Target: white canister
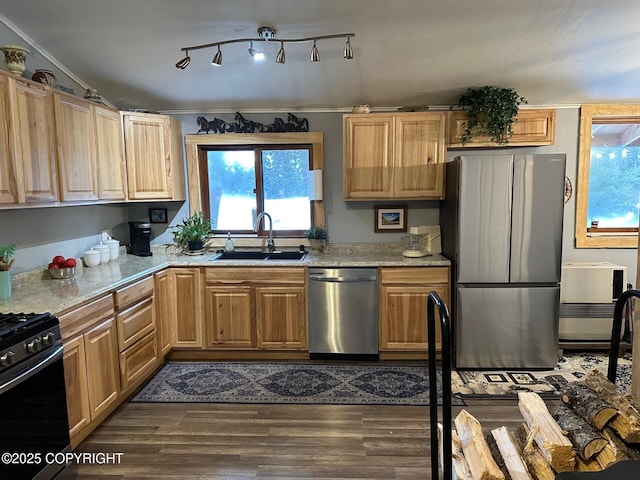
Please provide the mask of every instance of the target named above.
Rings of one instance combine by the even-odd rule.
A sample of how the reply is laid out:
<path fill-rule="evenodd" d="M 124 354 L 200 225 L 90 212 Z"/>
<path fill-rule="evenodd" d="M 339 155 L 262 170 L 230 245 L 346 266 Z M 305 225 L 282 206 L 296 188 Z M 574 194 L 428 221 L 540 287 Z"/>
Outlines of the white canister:
<path fill-rule="evenodd" d="M 100 252 L 100 263 L 103 264 L 108 263 L 110 260 L 110 247 L 102 243 L 100 244 L 95 246 L 94 249 Z"/>
<path fill-rule="evenodd" d="M 110 260 L 112 261 L 117 259 L 119 255 L 120 242 L 119 241 L 114 239 L 110 239 L 103 242 L 103 244 L 107 245 L 109 247 L 110 253 Z"/>
<path fill-rule="evenodd" d="M 98 266 L 100 263 L 100 258 L 101 256 L 99 251 L 92 249 L 83 252 L 83 259 L 86 266 L 89 267 Z"/>

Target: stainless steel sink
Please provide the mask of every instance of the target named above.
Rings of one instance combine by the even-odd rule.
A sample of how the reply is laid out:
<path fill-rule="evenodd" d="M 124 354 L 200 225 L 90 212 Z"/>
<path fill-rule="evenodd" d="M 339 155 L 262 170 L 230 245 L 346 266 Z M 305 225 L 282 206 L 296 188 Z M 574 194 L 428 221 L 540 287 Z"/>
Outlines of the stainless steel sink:
<path fill-rule="evenodd" d="M 258 251 L 235 251 L 233 252 L 222 252 L 213 257 L 212 260 L 302 260 L 306 254 L 306 252 L 292 251 L 276 251 L 271 253 Z"/>

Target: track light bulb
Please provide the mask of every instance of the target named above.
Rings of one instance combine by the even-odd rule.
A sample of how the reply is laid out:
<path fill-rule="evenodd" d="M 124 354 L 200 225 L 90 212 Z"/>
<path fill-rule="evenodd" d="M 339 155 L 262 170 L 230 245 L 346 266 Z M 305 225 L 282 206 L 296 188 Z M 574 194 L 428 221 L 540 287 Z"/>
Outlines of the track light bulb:
<path fill-rule="evenodd" d="M 190 55 L 189 57 L 188 52 L 187 50 L 186 55 L 186 56 L 175 64 L 176 68 L 184 70 L 189 64 L 191 60 Z"/>
<path fill-rule="evenodd" d="M 344 58 L 347 59 L 353 59 L 353 51 L 352 47 L 350 43 L 350 38 L 348 35 L 347 38 L 344 49 Z"/>
<path fill-rule="evenodd" d="M 313 46 L 311 52 L 311 60 L 312 62 L 316 62 L 320 60 L 319 52 L 316 45 L 316 40 L 314 40 Z"/>
<path fill-rule="evenodd" d="M 280 49 L 277 54 L 276 59 L 276 63 L 284 64 L 285 62 L 285 52 L 283 44 L 283 42 L 279 42 L 281 43 Z"/>
<path fill-rule="evenodd" d="M 222 64 L 222 54 L 220 50 L 220 46 L 218 44 L 218 49 L 212 60 L 212 65 L 217 66 L 221 66 Z"/>
<path fill-rule="evenodd" d="M 250 44 L 249 53 L 253 59 L 257 61 L 265 59 L 264 58 L 264 54 L 259 50 L 253 48 L 253 41 L 251 41 Z"/>

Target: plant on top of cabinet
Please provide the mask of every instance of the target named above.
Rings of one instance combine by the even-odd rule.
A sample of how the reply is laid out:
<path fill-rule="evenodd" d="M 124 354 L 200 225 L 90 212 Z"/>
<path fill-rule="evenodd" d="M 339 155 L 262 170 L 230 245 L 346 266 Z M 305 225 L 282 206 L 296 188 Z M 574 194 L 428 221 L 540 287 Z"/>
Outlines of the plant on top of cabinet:
<path fill-rule="evenodd" d="M 199 211 L 187 217 L 178 225 L 174 227 L 173 240 L 184 249 L 192 252 L 203 251 L 205 240 L 211 231 L 211 219 L 204 219 L 203 212 Z"/>
<path fill-rule="evenodd" d="M 500 144 L 506 144 L 513 133 L 512 128 L 520 104 L 526 104 L 527 100 L 518 94 L 515 89 L 490 86 L 485 86 L 480 88 L 468 88 L 466 92 L 460 95 L 458 102 L 451 108 L 460 107 L 467 113 L 467 120 L 466 127 L 461 139 L 463 144 L 467 142 L 474 136 L 485 135 L 489 136 L 490 140 Z"/>

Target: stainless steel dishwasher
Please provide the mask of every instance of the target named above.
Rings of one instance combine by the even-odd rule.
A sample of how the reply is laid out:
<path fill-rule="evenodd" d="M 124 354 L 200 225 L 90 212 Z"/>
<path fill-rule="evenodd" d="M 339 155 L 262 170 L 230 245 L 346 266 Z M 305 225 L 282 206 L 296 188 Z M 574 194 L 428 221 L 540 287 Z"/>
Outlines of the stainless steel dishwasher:
<path fill-rule="evenodd" d="M 375 361 L 378 357 L 378 277 L 376 268 L 309 268 L 308 290 L 309 294 L 309 349 L 311 358 L 357 358 Z"/>

